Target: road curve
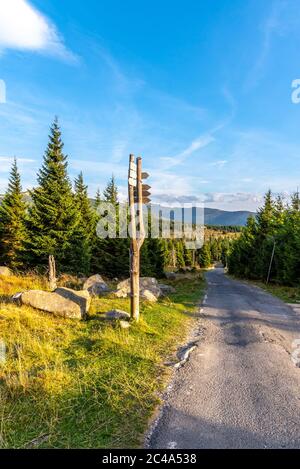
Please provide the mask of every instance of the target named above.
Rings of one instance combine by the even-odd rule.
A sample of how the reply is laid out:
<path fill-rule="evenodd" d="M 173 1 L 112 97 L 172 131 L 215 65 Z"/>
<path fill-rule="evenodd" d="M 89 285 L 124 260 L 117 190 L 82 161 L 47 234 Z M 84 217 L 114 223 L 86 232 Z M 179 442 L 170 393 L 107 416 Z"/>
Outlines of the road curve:
<path fill-rule="evenodd" d="M 223 269 L 216 269 L 207 273 L 208 290 L 207 299 L 199 318 L 199 322 L 203 333 L 198 346 L 192 354 L 188 363 L 177 372 L 172 389 L 165 403 L 162 415 L 150 439 L 148 447 L 157 448 L 193 449 L 200 448 L 300 448 L 300 370 L 292 362 L 293 341 L 300 338 L 300 319 L 289 306 L 258 288 L 230 279 L 224 275 Z"/>

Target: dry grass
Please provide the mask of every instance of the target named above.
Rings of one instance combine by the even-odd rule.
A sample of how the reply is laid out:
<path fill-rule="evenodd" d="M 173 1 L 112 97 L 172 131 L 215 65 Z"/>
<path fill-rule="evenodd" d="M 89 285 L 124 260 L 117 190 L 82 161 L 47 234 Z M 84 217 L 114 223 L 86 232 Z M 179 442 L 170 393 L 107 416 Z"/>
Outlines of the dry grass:
<path fill-rule="evenodd" d="M 176 284 L 177 293 L 154 304 L 142 304 L 142 320 L 127 331 L 99 320 L 101 312 L 114 308 L 129 310 L 128 300 L 104 298 L 93 301 L 88 322 L 81 322 L 57 318 L 24 306 L 19 307 L 7 301 L 11 295 L 25 289 L 46 288 L 45 279 L 36 276 L 0 278 L 0 337 L 6 348 L 6 359 L 0 366 L 0 448 L 36 447 L 66 448 L 115 447 L 134 447 L 140 445 L 140 437 L 145 429 L 149 417 L 158 401 L 157 394 L 163 385 L 167 372 L 163 363 L 174 351 L 178 343 L 184 338 L 197 302 L 201 295 L 204 281 L 198 278 L 182 280 Z"/>

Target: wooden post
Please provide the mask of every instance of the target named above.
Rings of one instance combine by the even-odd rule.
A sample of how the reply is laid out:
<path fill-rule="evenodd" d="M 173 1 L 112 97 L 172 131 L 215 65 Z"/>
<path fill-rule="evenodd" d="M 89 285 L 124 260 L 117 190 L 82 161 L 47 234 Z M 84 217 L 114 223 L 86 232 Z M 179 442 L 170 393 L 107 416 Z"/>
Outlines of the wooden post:
<path fill-rule="evenodd" d="M 49 261 L 48 259 L 49 265 L 49 287 L 51 291 L 53 291 L 57 288 L 56 269 L 55 259 L 53 255 L 49 255 Z"/>
<path fill-rule="evenodd" d="M 129 156 L 128 189 L 129 204 L 130 212 L 131 230 L 130 253 L 130 279 L 131 293 L 130 297 L 131 307 L 131 318 L 137 322 L 139 319 L 139 287 L 140 265 L 140 250 L 145 238 L 145 231 L 143 219 L 143 201 L 142 170 L 142 159 L 140 156 L 136 161 L 136 183 L 133 176 L 134 176 L 132 169 L 135 163 L 133 154 Z M 138 216 L 138 235 L 137 232 L 136 221 L 135 202 L 137 202 Z M 134 188 L 136 188 L 136 198 L 135 196 L 135 192 Z"/>
<path fill-rule="evenodd" d="M 136 235 L 135 205 L 134 204 L 134 186 L 130 183 L 131 173 L 131 163 L 134 163 L 134 155 L 131 154 L 129 158 L 128 187 L 128 192 L 130 215 L 131 229 L 130 252 L 130 293 L 131 318 L 138 321 L 139 315 L 139 290 L 137 290 L 138 281 L 137 279 L 139 276 L 138 253 L 138 249 Z"/>

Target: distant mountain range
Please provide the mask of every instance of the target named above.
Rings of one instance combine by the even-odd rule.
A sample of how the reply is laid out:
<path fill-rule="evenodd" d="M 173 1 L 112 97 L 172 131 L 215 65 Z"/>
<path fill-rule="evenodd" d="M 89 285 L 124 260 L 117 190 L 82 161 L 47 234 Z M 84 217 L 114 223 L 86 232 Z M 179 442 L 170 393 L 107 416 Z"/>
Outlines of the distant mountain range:
<path fill-rule="evenodd" d="M 227 226 L 242 226 L 246 225 L 248 217 L 256 215 L 254 212 L 246 211 L 227 211 L 211 208 L 204 207 L 204 225 Z M 162 210 L 162 216 L 165 217 L 171 210 L 174 214 L 174 220 L 181 220 L 182 213 L 182 209 L 178 207 L 172 208 L 171 209 L 160 205 L 152 204 L 152 209 L 155 214 L 158 215 L 160 210 Z M 194 219 L 193 212 L 192 208 L 186 208 L 184 216 L 186 223 L 191 223 Z M 29 201 L 30 199 L 28 193 L 24 193 L 24 197 Z M 0 195 L 0 203 L 3 196 L 4 195 Z"/>
<path fill-rule="evenodd" d="M 239 226 L 243 226 L 247 224 L 247 219 L 251 216 L 255 216 L 255 212 L 245 211 L 226 211 L 217 209 L 209 208 L 204 208 L 204 217 L 205 225 L 210 225 Z"/>
<path fill-rule="evenodd" d="M 255 213 L 248 211 L 227 211 L 211 208 L 204 207 L 204 225 L 227 226 L 243 226 L 247 224 L 247 219 L 251 216 L 255 216 Z M 182 207 L 177 207 L 171 208 L 158 205 L 152 204 L 152 211 L 158 217 L 160 210 L 162 213 L 162 217 L 169 219 L 169 214 L 171 211 L 173 212 L 171 217 L 176 221 L 182 221 Z M 199 214 L 195 212 L 195 209 L 191 208 L 184 208 L 184 221 L 187 223 L 195 223 L 195 219 L 199 223 L 203 222 L 201 219 L 201 209 L 198 209 L 200 213 Z"/>

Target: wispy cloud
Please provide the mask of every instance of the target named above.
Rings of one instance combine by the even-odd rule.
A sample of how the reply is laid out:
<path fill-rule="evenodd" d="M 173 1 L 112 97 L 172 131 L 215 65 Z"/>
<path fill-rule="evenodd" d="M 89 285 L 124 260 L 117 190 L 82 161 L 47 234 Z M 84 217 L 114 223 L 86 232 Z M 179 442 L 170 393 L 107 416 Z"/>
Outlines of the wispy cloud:
<path fill-rule="evenodd" d="M 173 157 L 161 157 L 160 159 L 164 166 L 170 168 L 184 163 L 187 158 L 198 150 L 199 150 L 207 146 L 214 141 L 214 137 L 210 134 L 200 136 L 194 140 L 180 153 Z"/>
<path fill-rule="evenodd" d="M 216 167 L 220 169 L 224 167 L 224 165 L 228 163 L 228 161 L 226 160 L 220 160 L 210 163 L 210 166 L 212 166 Z"/>
<path fill-rule="evenodd" d="M 9 49 L 23 50 L 40 52 L 50 54 L 71 62 L 76 62 L 77 58 L 71 51 L 67 49 L 57 29 L 50 19 L 45 16 L 35 8 L 26 0 L 0 0 L 0 52 Z"/>
<path fill-rule="evenodd" d="M 0 156 L 0 172 L 5 173 L 7 173 L 11 168 L 12 164 L 14 160 L 14 157 L 10 156 Z M 25 158 L 17 158 L 17 160 L 19 167 L 23 169 L 25 167 L 29 164 L 31 163 L 35 163 L 35 159 Z"/>
<path fill-rule="evenodd" d="M 273 38 L 280 31 L 281 23 L 280 19 L 282 11 L 287 5 L 285 1 L 280 0 L 276 0 L 272 2 L 272 3 L 269 15 L 263 25 L 262 32 L 262 40 L 260 50 L 257 57 L 255 62 L 247 78 L 244 86 L 246 90 L 248 90 L 256 86 L 262 77 L 264 73 L 264 71 L 269 54 L 271 50 Z"/>
<path fill-rule="evenodd" d="M 203 197 L 204 198 L 204 202 L 214 203 L 215 202 L 219 203 L 220 202 L 225 202 L 229 203 L 238 202 L 252 202 L 259 203 L 263 200 L 263 196 L 260 194 L 247 193 L 243 192 L 229 193 L 212 192 L 210 193 L 205 193 Z"/>

